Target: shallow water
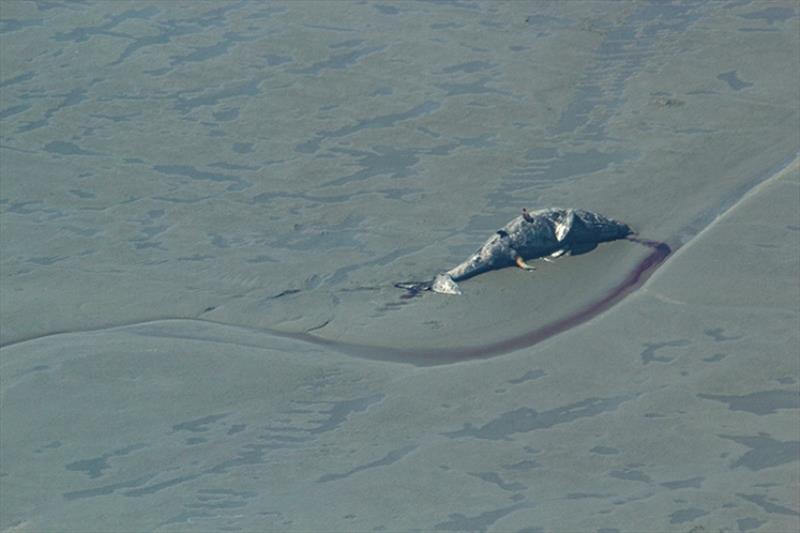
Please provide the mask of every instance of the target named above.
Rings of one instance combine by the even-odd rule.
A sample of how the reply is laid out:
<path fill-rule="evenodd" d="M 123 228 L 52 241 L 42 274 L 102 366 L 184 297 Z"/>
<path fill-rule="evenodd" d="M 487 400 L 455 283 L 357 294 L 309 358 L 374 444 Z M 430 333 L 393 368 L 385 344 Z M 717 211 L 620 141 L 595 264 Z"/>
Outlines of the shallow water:
<path fill-rule="evenodd" d="M 82 530 L 349 529 L 692 529 L 774 529 L 798 524 L 789 486 L 797 488 L 797 435 L 778 429 L 796 410 L 797 373 L 792 360 L 793 276 L 798 206 L 795 159 L 798 149 L 798 16 L 792 2 L 634 3 L 604 2 L 28 2 L 12 0 L 0 4 L 0 189 L 3 446 L 0 527 L 36 531 L 64 527 Z M 628 222 L 643 238 L 666 242 L 675 252 L 641 289 L 603 304 L 652 253 L 631 242 L 606 243 L 591 253 L 542 264 L 531 274 L 508 268 L 463 282 L 464 296 L 403 299 L 393 282 L 428 278 L 460 261 L 519 211 L 557 205 L 590 209 Z M 747 215 L 742 198 L 761 198 L 780 186 L 765 216 Z M 699 422 L 717 404 L 733 418 L 710 430 Z M 771 375 L 752 370 L 749 356 L 770 347 Z M 397 363 L 430 364 L 421 354 L 446 354 L 441 369 Z M 670 454 L 635 434 L 659 434 Z M 498 358 L 464 364 L 493 345 Z M 709 451 L 704 465 L 690 459 L 698 447 Z M 671 432 L 646 425 L 665 417 Z M 726 235 L 723 212 L 738 233 Z"/>

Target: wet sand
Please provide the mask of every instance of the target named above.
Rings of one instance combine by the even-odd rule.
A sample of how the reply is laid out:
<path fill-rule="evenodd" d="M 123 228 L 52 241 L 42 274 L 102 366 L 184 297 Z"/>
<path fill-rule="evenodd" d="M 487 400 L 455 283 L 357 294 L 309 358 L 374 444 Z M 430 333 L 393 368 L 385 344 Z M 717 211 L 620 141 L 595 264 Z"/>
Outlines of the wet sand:
<path fill-rule="evenodd" d="M 800 179 L 798 175 L 797 14 L 792 3 L 653 4 L 616 2 L 399 4 L 114 3 L 40 5 L 7 1 L 0 28 L 1 367 L 0 531 L 412 530 L 543 531 L 791 531 L 800 525 L 796 496 L 800 479 L 799 384 Z M 457 263 L 520 210 L 556 205 L 587 208 L 628 222 L 643 238 L 667 243 L 671 254 L 622 240 L 524 272 L 508 268 L 465 281 L 460 298 L 432 294 L 404 301 L 393 282 L 426 278 Z"/>

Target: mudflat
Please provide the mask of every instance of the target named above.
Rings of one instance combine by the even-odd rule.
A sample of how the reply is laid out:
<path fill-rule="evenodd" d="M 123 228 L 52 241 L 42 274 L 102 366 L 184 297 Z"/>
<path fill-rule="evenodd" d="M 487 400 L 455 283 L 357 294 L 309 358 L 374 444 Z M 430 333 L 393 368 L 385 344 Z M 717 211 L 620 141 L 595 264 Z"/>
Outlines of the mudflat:
<path fill-rule="evenodd" d="M 107 2 L 90 4 L 5 1 L 0 8 L 0 372 L 0 529 L 7 531 L 411 530 L 584 531 L 796 530 L 800 524 L 796 495 L 800 470 L 798 338 L 800 254 L 799 114 L 796 81 L 798 11 L 792 2 L 634 3 L 604 2 L 305 3 Z M 619 240 L 583 255 L 536 263 L 536 272 L 502 269 L 462 282 L 463 295 L 403 299 L 394 282 L 429 278 L 459 262 L 521 210 L 554 206 L 585 208 L 627 222 L 644 238 L 665 243 L 672 251 L 610 305 L 581 316 L 623 284 L 654 250 Z M 569 327 L 478 356 L 474 353 L 580 315 Z"/>

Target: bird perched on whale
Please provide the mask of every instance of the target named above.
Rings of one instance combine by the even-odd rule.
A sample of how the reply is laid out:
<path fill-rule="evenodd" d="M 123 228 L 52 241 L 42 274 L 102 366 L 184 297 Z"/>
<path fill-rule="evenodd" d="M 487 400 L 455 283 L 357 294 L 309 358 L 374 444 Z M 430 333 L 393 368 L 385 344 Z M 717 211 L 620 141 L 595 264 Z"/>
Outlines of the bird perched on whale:
<path fill-rule="evenodd" d="M 600 243 L 624 238 L 634 233 L 628 225 L 602 215 L 580 209 L 550 208 L 529 212 L 524 208 L 521 214 L 496 232 L 473 254 L 463 262 L 450 270 L 439 274 L 431 281 L 396 283 L 397 287 L 406 289 L 413 295 L 425 290 L 446 294 L 462 294 L 457 283 L 487 271 L 515 265 L 525 270 L 535 269 L 527 261 L 532 259 L 558 257 L 566 253 L 575 254 L 584 253 L 593 249 Z"/>

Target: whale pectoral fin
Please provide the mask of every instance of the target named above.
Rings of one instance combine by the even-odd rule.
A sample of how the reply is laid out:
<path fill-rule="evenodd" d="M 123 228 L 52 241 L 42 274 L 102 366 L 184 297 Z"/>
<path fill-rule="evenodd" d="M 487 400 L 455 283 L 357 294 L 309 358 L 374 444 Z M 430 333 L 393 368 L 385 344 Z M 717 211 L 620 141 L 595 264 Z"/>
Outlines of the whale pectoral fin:
<path fill-rule="evenodd" d="M 437 293 L 458 295 L 462 294 L 460 288 L 450 275 L 444 273 L 436 275 L 429 289 Z"/>
<path fill-rule="evenodd" d="M 518 267 L 524 270 L 529 271 L 535 270 L 535 267 L 525 262 L 525 260 L 520 256 L 515 257 L 515 262 Z"/>

